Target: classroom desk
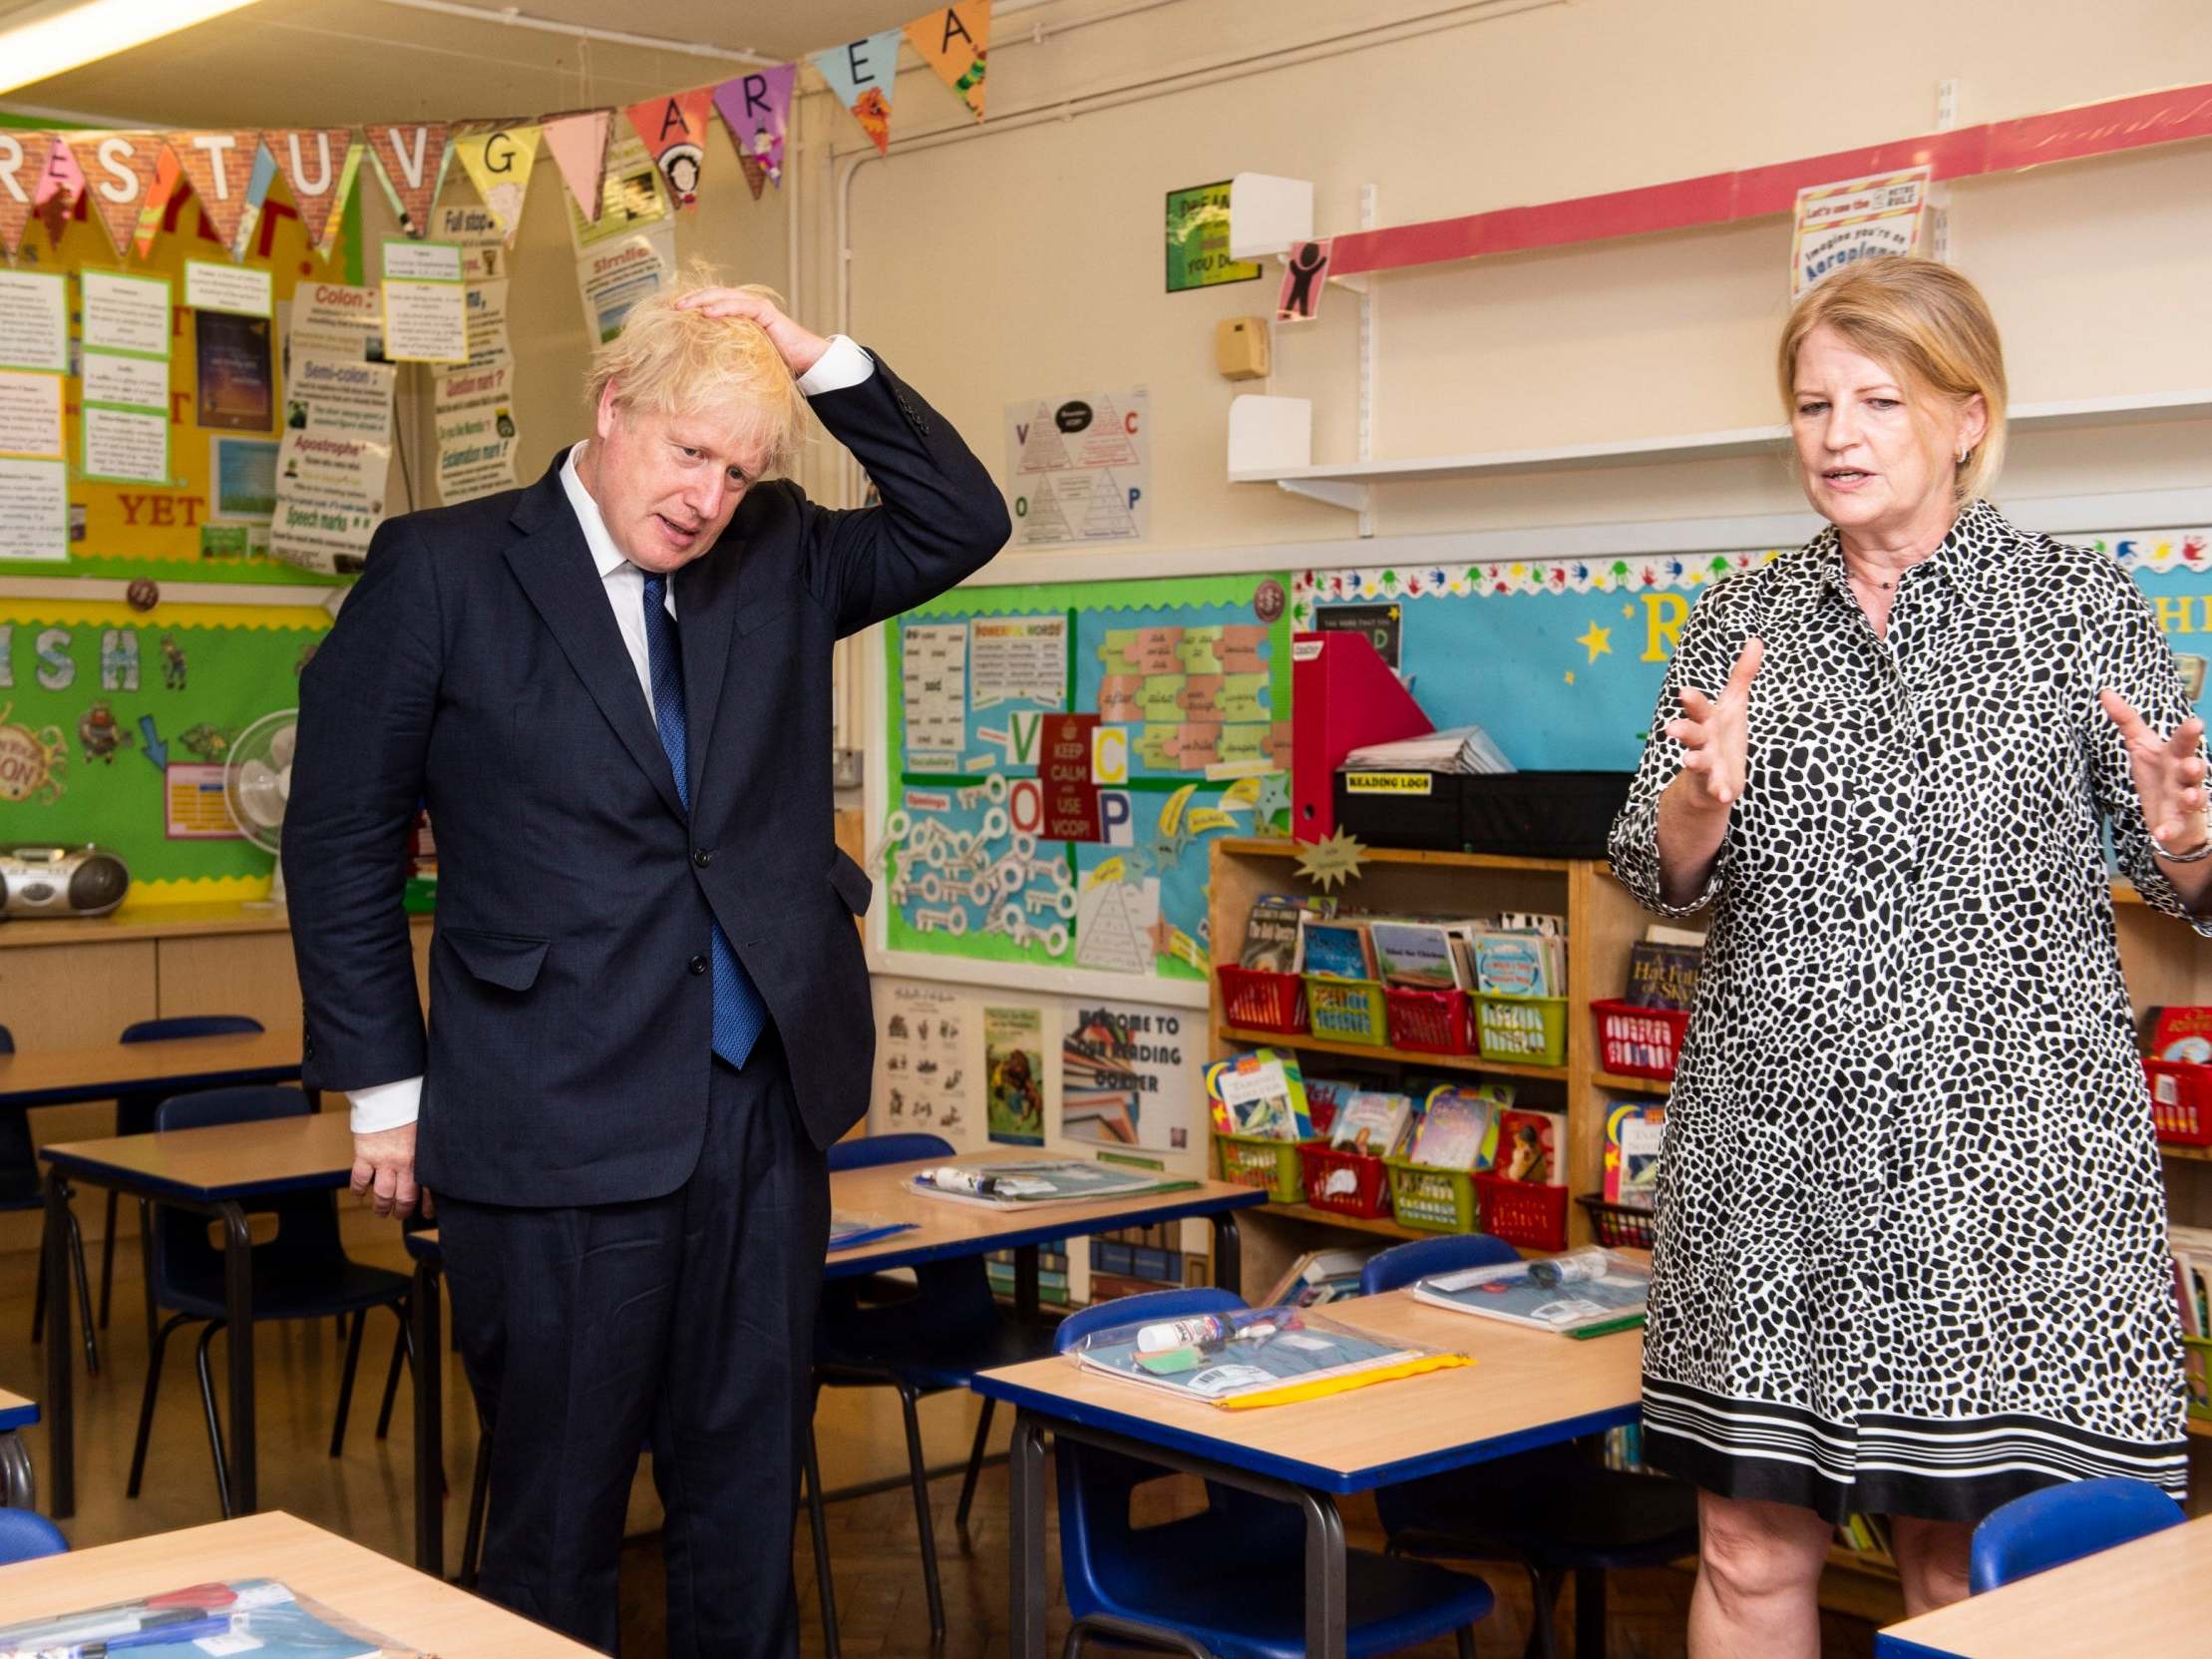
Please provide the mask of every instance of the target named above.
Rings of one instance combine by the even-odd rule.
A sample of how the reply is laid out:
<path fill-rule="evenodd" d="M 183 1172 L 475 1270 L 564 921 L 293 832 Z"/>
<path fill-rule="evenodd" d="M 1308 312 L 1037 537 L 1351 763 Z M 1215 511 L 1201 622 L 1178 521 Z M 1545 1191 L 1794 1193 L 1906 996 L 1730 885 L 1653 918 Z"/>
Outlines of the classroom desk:
<path fill-rule="evenodd" d="M 1379 1338 L 1468 1354 L 1475 1364 L 1296 1404 L 1234 1413 L 1079 1369 L 1059 1356 L 981 1375 L 974 1390 L 1017 1407 L 1010 1461 L 1011 1659 L 1043 1659 L 1048 1588 L 1045 1581 L 1043 1438 L 1048 1433 L 1254 1491 L 1299 1507 L 1306 1517 L 1305 1651 L 1313 1659 L 1341 1659 L 1345 1651 L 1346 1545 L 1334 1498 L 1634 1423 L 1640 1415 L 1642 1335 L 1628 1332 L 1583 1341 L 1429 1307 L 1401 1291 L 1325 1307 L 1328 1319 Z"/>
<path fill-rule="evenodd" d="M 9 1621 L 54 1615 L 206 1582 L 261 1577 L 275 1579 L 387 1638 L 442 1659 L 588 1659 L 592 1651 L 524 1618 L 285 1513 L 273 1512 L 121 1542 L 0 1568 L 0 1607 Z"/>
<path fill-rule="evenodd" d="M 1175 1190 L 1012 1211 L 917 1195 L 909 1184 L 914 1173 L 944 1161 L 929 1159 L 832 1174 L 832 1209 L 915 1223 L 911 1230 L 826 1256 L 825 1278 L 839 1279 L 1012 1248 L 1016 1254 L 1016 1312 L 1029 1319 L 1038 1313 L 1036 1246 L 1045 1241 L 1188 1218 L 1206 1218 L 1213 1225 L 1216 1281 L 1235 1289 L 1241 1264 L 1236 1211 L 1266 1202 L 1266 1194 L 1256 1188 L 1209 1180 Z M 417 1565 L 430 1573 L 444 1570 L 439 1275 L 436 1234 L 408 1235 L 417 1266 L 410 1310 L 416 1359 L 415 1376 Z M 985 1164 L 1038 1154 L 1011 1152 L 959 1157 L 962 1164 Z"/>
<path fill-rule="evenodd" d="M 250 1514 L 257 1505 L 255 1447 L 251 1247 L 243 1201 L 282 1193 L 344 1186 L 351 1176 L 353 1145 L 348 1113 L 330 1113 L 50 1145 L 39 1154 L 50 1165 L 46 1208 L 50 1330 L 46 1344 L 54 1517 L 65 1518 L 74 1512 L 73 1367 L 69 1364 L 69 1254 L 65 1245 L 69 1182 L 103 1186 L 208 1215 L 223 1222 L 225 1235 L 231 1495 L 236 1511 Z M 263 1041 L 267 1038 L 198 1038 L 192 1042 Z"/>
<path fill-rule="evenodd" d="M 35 1476 L 28 1452 L 22 1444 L 19 1431 L 36 1423 L 40 1416 L 35 1402 L 0 1391 L 0 1502 L 8 1506 L 27 1509 L 35 1507 Z"/>
<path fill-rule="evenodd" d="M 128 1044 L 116 1042 L 91 1046 L 0 1055 L 0 1108 L 22 1108 L 108 1099 L 125 1092 L 183 1092 L 236 1085 L 293 1081 L 301 1074 L 301 1039 L 298 1034 L 266 1033 L 182 1038 Z"/>
<path fill-rule="evenodd" d="M 2212 1516 L 2206 1516 L 2077 1560 L 1882 1630 L 1875 1638 L 1875 1659 L 2108 1659 L 2113 1654 L 2173 1656 L 2212 1652 Z"/>

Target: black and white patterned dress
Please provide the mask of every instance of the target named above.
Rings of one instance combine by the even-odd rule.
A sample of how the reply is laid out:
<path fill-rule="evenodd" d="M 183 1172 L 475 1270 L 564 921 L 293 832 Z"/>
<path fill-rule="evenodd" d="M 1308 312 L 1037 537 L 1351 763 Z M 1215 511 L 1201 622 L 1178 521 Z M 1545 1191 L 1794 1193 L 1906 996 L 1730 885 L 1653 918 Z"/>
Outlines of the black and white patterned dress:
<path fill-rule="evenodd" d="M 1936 554 L 1899 579 L 1886 638 L 1875 634 L 1848 588 L 1836 533 L 1711 587 L 1685 621 L 1635 788 L 1611 838 L 1614 870 L 1646 907 L 1664 913 L 1656 845 L 1657 801 L 1682 759 L 1663 728 L 1685 683 L 1717 695 L 1747 634 L 1766 642 L 1748 713 L 1749 772 L 1714 868 L 1706 964 L 1665 1122 L 1645 1372 L 1646 1456 L 1706 1490 L 1806 1505 L 1834 1518 L 1852 1510 L 1971 1520 L 2026 1489 L 2111 1472 L 2184 1487 L 2182 1365 L 2160 1167 L 2117 952 L 2101 829 L 2147 903 L 2189 919 L 2152 858 L 2122 743 L 2095 700 L 2110 685 L 2166 732 L 2192 712 L 2146 598 L 2107 556 L 2016 532 L 1987 502 L 1964 511 Z"/>

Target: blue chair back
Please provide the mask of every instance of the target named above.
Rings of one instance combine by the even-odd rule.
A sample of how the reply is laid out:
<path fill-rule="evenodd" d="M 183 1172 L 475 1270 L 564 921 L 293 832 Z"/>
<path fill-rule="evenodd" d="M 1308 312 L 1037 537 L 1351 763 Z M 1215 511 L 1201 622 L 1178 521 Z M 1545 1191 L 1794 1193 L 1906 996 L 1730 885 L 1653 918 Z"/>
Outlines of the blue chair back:
<path fill-rule="evenodd" d="M 1977 1594 L 2183 1522 L 2185 1516 L 2177 1503 L 2157 1486 L 2138 1480 L 2110 1475 L 2040 1489 L 2002 1505 L 1983 1519 L 1973 1532 L 1970 1565 L 1970 1592 Z"/>
<path fill-rule="evenodd" d="M 134 1023 L 126 1028 L 119 1040 L 125 1044 L 221 1035 L 250 1035 L 263 1033 L 266 1029 L 258 1020 L 242 1015 L 195 1015 L 153 1019 Z"/>
<path fill-rule="evenodd" d="M 1480 1233 L 1451 1235 L 1414 1241 L 1391 1247 L 1368 1259 L 1361 1271 L 1361 1295 L 1376 1295 L 1406 1286 L 1425 1277 L 1477 1267 L 1505 1264 L 1519 1259 L 1519 1251 L 1502 1239 Z"/>
<path fill-rule="evenodd" d="M 0 1210 L 26 1209 L 41 1203 L 40 1176 L 26 1111 L 0 1109 Z M 0 1054 L 11 1054 L 16 1051 L 12 1035 L 5 1026 L 0 1026 Z"/>
<path fill-rule="evenodd" d="M 0 1054 L 11 1054 L 15 1052 L 15 1046 L 11 1032 L 4 1025 L 0 1025 Z"/>
<path fill-rule="evenodd" d="M 936 1157 L 952 1159 L 956 1151 L 949 1142 L 934 1134 L 911 1132 L 859 1137 L 834 1143 L 827 1152 L 828 1169 L 833 1173 Z"/>
<path fill-rule="evenodd" d="M 255 1257 L 288 1282 L 309 1283 L 344 1269 L 346 1261 L 338 1228 L 334 1193 L 321 1190 L 276 1195 L 243 1203 L 249 1213 L 275 1215 L 279 1237 L 255 1247 Z M 157 1202 L 153 1249 L 152 1293 L 157 1305 L 173 1305 L 180 1287 L 221 1285 L 224 1254 L 210 1239 L 208 1216 Z M 154 1128 L 162 1132 L 310 1115 L 310 1103 L 298 1088 L 281 1085 L 259 1085 L 206 1090 L 166 1098 L 156 1107 Z"/>
<path fill-rule="evenodd" d="M 44 1516 L 30 1510 L 0 1507 L 0 1566 L 28 1561 L 67 1552 L 69 1547 L 66 1539 L 54 1524 Z"/>

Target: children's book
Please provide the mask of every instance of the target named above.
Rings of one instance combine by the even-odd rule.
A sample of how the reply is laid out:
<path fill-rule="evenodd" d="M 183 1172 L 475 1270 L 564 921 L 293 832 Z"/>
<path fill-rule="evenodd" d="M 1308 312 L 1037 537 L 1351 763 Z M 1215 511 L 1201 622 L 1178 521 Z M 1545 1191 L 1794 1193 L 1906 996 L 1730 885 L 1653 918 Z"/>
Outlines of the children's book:
<path fill-rule="evenodd" d="M 1514 1096 L 1511 1084 L 1494 1083 L 1478 1085 L 1446 1084 L 1432 1091 L 1423 1105 L 1404 1154 L 1409 1161 L 1431 1167 L 1473 1171 L 1490 1169 L 1498 1150 L 1498 1112 L 1512 1104 Z"/>
<path fill-rule="evenodd" d="M 1433 922 L 1374 920 L 1367 925 L 1378 975 L 1386 983 L 1414 989 L 1433 990 L 1463 989 L 1453 951 L 1453 934 L 1447 925 Z"/>
<path fill-rule="evenodd" d="M 985 1163 L 948 1165 L 915 1174 L 910 1183 L 912 1191 L 929 1196 L 1001 1209 L 1010 1209 L 1186 1188 L 1198 1184 L 1143 1169 L 1072 1159 L 1014 1159 Z"/>
<path fill-rule="evenodd" d="M 204 1655 L 252 1653 L 256 1659 L 426 1659 L 417 1649 L 384 1638 L 274 1580 L 246 1579 L 201 1584 L 132 1600 L 0 1626 L 0 1655 L 129 1655 L 131 1659 L 204 1659 Z"/>
<path fill-rule="evenodd" d="M 1693 1006 L 1703 955 L 1702 947 L 1639 942 L 1631 946 L 1630 981 L 1626 1001 L 1636 1006 L 1669 1010 L 1687 1010 Z"/>
<path fill-rule="evenodd" d="M 1268 1305 L 1303 1309 L 1360 1296 L 1361 1273 L 1366 1262 L 1385 1246 L 1378 1245 L 1309 1251 L 1296 1258 L 1266 1299 Z"/>
<path fill-rule="evenodd" d="M 1205 1076 L 1215 1127 L 1223 1133 L 1293 1140 L 1309 1139 L 1313 1132 L 1296 1055 L 1263 1048 L 1246 1055 L 1214 1062 L 1207 1068 Z"/>
<path fill-rule="evenodd" d="M 1331 1132 L 1330 1145 L 1377 1157 L 1395 1154 L 1413 1116 L 1415 1102 L 1407 1094 L 1381 1091 L 1365 1091 L 1353 1094 L 1336 1116 Z"/>
<path fill-rule="evenodd" d="M 1608 1202 L 1648 1210 L 1654 1208 L 1665 1109 L 1663 1102 L 1634 1101 L 1615 1103 L 1608 1111 L 1604 1157 L 1603 1199 Z"/>
<path fill-rule="evenodd" d="M 1288 1306 L 1123 1325 L 1095 1332 L 1066 1352 L 1079 1366 L 1178 1397 L 1227 1408 L 1254 1408 L 1324 1396 L 1396 1378 L 1469 1363 L 1465 1357 L 1383 1342 Z"/>
<path fill-rule="evenodd" d="M 1297 972 L 1319 978 L 1344 981 L 1369 981 L 1375 979 L 1375 965 L 1366 925 L 1359 921 L 1321 919 L 1308 914 L 1300 917 L 1300 943 Z"/>
<path fill-rule="evenodd" d="M 1362 1085 L 1356 1081 L 1318 1077 L 1306 1070 L 1302 1075 L 1302 1083 L 1313 1132 L 1317 1134 L 1331 1134 L 1339 1113 L 1352 1096 L 1360 1092 Z"/>
<path fill-rule="evenodd" d="M 1472 942 L 1477 992 L 1492 995 L 1546 997 L 1561 995 L 1564 985 L 1562 941 L 1537 934 L 1491 931 L 1477 934 Z"/>
<path fill-rule="evenodd" d="M 1562 1256 L 1462 1270 L 1419 1280 L 1412 1289 L 1415 1298 L 1429 1304 L 1533 1328 L 1573 1334 L 1632 1328 L 1643 1323 L 1650 1283 L 1649 1269 L 1635 1259 L 1613 1251 L 1590 1248 Z"/>
<path fill-rule="evenodd" d="M 1294 972 L 1297 958 L 1299 918 L 1307 913 L 1327 917 L 1335 912 L 1335 900 L 1324 896 L 1302 897 L 1297 895 L 1270 894 L 1257 898 L 1249 912 L 1246 935 L 1240 951 L 1239 966 L 1247 969 L 1283 973 Z"/>
<path fill-rule="evenodd" d="M 1497 1150 L 1493 1172 L 1509 1180 L 1542 1185 L 1565 1185 L 1563 1152 L 1567 1142 L 1567 1121 L 1565 1112 L 1516 1107 L 1499 1112 Z"/>

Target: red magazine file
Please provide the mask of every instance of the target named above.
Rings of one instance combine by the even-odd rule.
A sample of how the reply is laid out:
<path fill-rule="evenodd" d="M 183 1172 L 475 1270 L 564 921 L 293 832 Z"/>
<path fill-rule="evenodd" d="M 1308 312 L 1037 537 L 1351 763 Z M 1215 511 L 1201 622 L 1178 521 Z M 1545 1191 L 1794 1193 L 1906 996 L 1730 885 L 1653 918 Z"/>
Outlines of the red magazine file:
<path fill-rule="evenodd" d="M 1435 728 L 1362 632 L 1347 631 L 1297 632 L 1292 639 L 1292 836 L 1307 843 L 1324 839 L 1334 832 L 1333 774 L 1352 748 L 1429 733 Z"/>

